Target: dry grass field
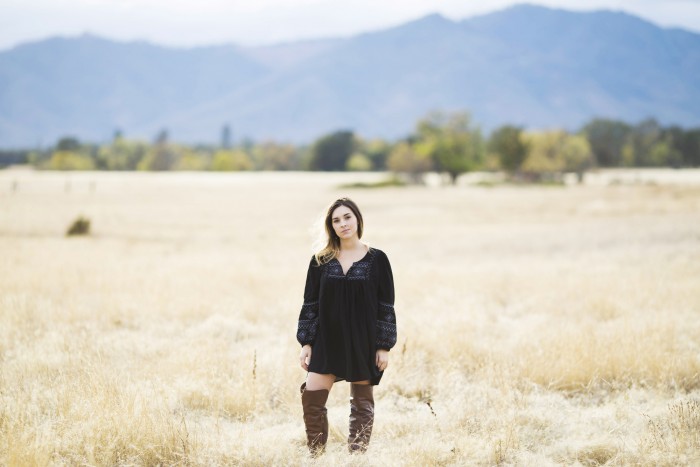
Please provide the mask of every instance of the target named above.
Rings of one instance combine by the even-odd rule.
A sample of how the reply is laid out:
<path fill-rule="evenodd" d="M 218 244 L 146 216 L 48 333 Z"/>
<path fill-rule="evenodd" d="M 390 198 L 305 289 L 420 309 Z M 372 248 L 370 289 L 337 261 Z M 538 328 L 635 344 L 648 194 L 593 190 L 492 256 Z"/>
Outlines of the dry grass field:
<path fill-rule="evenodd" d="M 378 175 L 265 173 L 223 174 L 43 173 L 0 171 L 0 465 L 536 465 L 691 465 L 700 463 L 700 183 L 601 183 L 564 187 L 420 187 L 340 190 L 339 184 Z M 326 204 L 343 194 L 355 199 L 364 211 L 367 241 L 388 253 L 395 275 L 399 340 L 381 385 L 376 388 L 377 412 L 372 444 L 366 455 L 346 454 L 349 387 L 337 383 L 329 401 L 330 436 L 327 452 L 315 461 L 306 452 L 298 388 L 305 376 L 299 365 L 295 333 L 312 239 L 309 229 Z M 69 224 L 80 214 L 92 220 L 92 234 L 84 237 L 65 237 Z"/>

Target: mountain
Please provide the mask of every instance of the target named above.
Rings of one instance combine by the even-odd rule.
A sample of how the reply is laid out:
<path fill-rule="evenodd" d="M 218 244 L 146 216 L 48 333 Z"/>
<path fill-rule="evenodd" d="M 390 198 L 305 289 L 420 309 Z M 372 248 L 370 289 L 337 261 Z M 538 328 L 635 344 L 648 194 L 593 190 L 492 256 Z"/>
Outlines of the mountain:
<path fill-rule="evenodd" d="M 166 127 L 174 140 L 190 142 L 217 142 L 222 125 L 231 124 L 235 137 L 307 142 L 329 131 L 347 127 L 366 137 L 399 138 L 411 132 L 417 120 L 433 109 L 466 110 L 487 130 L 508 122 L 532 128 L 559 127 L 574 129 L 597 115 L 634 122 L 652 115 L 665 124 L 700 125 L 700 35 L 677 29 L 664 29 L 625 13 L 606 11 L 581 13 L 523 4 L 486 15 L 453 21 L 436 14 L 393 28 L 363 34 L 345 39 L 328 39 L 249 48 L 234 45 L 175 50 L 142 42 L 118 43 L 88 35 L 76 38 L 56 38 L 25 45 L 0 53 L 0 147 L 49 144 L 66 133 L 97 142 L 109 138 L 117 127 L 128 136 L 150 138 Z"/>
<path fill-rule="evenodd" d="M 152 122 L 170 114 L 216 99 L 222 94 L 268 75 L 266 67 L 247 57 L 234 46 L 207 47 L 185 50 L 169 49 L 141 42 L 118 43 L 88 35 L 73 39 L 57 38 L 20 46 L 0 54 L 0 146 L 53 143 L 58 136 L 69 134 L 92 140 L 102 140 L 111 136 L 116 128 L 135 133 L 143 127 L 152 132 Z"/>

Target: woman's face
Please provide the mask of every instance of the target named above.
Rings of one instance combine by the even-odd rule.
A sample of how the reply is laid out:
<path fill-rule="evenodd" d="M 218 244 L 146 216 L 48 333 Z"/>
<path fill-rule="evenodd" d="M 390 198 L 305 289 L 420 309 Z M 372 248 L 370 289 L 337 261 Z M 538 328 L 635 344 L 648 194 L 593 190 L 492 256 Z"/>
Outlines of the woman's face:
<path fill-rule="evenodd" d="M 352 210 L 346 206 L 340 206 L 334 210 L 331 215 L 331 220 L 333 228 L 337 236 L 341 239 L 349 239 L 357 235 L 357 219 Z"/>

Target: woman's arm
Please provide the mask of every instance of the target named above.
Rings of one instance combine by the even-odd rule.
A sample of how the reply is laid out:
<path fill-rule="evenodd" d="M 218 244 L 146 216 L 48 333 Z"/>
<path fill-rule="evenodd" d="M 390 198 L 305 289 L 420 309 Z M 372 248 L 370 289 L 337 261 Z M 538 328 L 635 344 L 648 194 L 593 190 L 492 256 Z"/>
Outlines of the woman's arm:
<path fill-rule="evenodd" d="M 376 346 L 378 350 L 383 350 L 388 352 L 395 344 L 397 339 L 397 334 L 396 319 L 394 307 L 394 286 L 392 270 L 388 259 L 384 253 L 380 253 L 378 268 L 378 311 L 376 325 Z M 384 356 L 388 359 L 388 355 Z"/>
<path fill-rule="evenodd" d="M 304 301 L 299 314 L 297 332 L 297 340 L 303 346 L 307 345 L 311 346 L 315 340 L 318 325 L 319 313 L 320 266 L 317 265 L 315 258 L 312 258 L 309 265 L 304 293 Z"/>

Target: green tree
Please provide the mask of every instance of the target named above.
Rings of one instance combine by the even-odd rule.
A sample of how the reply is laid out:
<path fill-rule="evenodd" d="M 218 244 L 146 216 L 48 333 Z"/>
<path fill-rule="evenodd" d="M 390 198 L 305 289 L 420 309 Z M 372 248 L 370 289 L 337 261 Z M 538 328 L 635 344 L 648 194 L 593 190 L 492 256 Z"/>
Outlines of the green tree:
<path fill-rule="evenodd" d="M 33 160 L 40 167 L 55 170 L 94 170 L 96 167 L 96 150 L 95 146 L 81 143 L 77 138 L 70 136 L 59 138 L 54 149 L 47 152 Z"/>
<path fill-rule="evenodd" d="M 309 165 L 311 170 L 330 171 L 340 171 L 345 170 L 348 159 L 355 152 L 356 144 L 355 138 L 353 132 L 349 131 L 338 131 L 322 137 L 315 142 L 311 149 Z"/>
<path fill-rule="evenodd" d="M 98 164 L 101 169 L 112 170 L 135 170 L 141 161 L 149 151 L 149 144 L 142 142 L 131 141 L 124 139 L 120 134 L 109 144 L 101 147 L 98 152 Z"/>
<path fill-rule="evenodd" d="M 569 172 L 575 172 L 580 183 L 583 179 L 584 173 L 594 165 L 594 157 L 589 143 L 585 135 L 571 135 L 562 130 L 557 130 L 525 134 L 526 141 L 530 148 L 528 156 L 522 165 L 522 169 L 529 179 L 537 181 L 547 180 L 552 181 L 561 181 L 564 173 Z"/>
<path fill-rule="evenodd" d="M 258 170 L 299 170 L 301 167 L 301 156 L 299 151 L 292 145 L 275 143 L 271 141 L 256 145 L 252 149 L 252 157 L 254 168 Z"/>
<path fill-rule="evenodd" d="M 650 165 L 659 167 L 666 166 L 679 167 L 682 160 L 682 156 L 678 150 L 674 146 L 671 137 L 664 137 L 658 141 L 649 149 L 648 162 Z"/>
<path fill-rule="evenodd" d="M 585 172 L 594 166 L 594 156 L 587 138 L 583 135 L 566 135 L 562 144 L 561 151 L 561 155 L 563 159 L 564 166 L 563 170 L 567 172 L 575 172 L 579 183 L 583 182 Z"/>
<path fill-rule="evenodd" d="M 67 136 L 59 139 L 54 150 L 59 151 L 71 151 L 75 152 L 80 151 L 81 147 L 81 142 L 76 138 L 71 136 Z"/>
<path fill-rule="evenodd" d="M 245 152 L 241 150 L 219 150 L 214 155 L 211 168 L 215 171 L 241 171 L 250 170 L 254 167 L 252 161 L 249 155 Z"/>
<path fill-rule="evenodd" d="M 636 164 L 636 160 L 637 158 L 635 152 L 635 148 L 633 143 L 630 138 L 630 140 L 626 142 L 622 148 L 621 155 L 621 163 L 623 167 L 634 167 Z"/>
<path fill-rule="evenodd" d="M 366 155 L 370 159 L 373 170 L 383 170 L 387 169 L 387 160 L 392 150 L 392 145 L 381 139 L 375 139 L 367 141 L 360 140 L 360 147 L 359 152 Z"/>
<path fill-rule="evenodd" d="M 53 152 L 51 157 L 48 162 L 47 167 L 48 169 L 57 170 L 91 170 L 95 168 L 95 165 L 93 159 L 87 155 L 74 151 L 58 150 Z"/>
<path fill-rule="evenodd" d="M 413 183 L 422 183 L 424 174 L 432 168 L 432 162 L 429 156 L 425 153 L 419 154 L 409 142 L 402 142 L 394 146 L 387 160 L 387 166 L 392 172 L 405 174 L 410 178 Z"/>
<path fill-rule="evenodd" d="M 372 162 L 369 157 L 362 153 L 357 152 L 351 155 L 346 164 L 346 170 L 353 171 L 370 171 L 372 168 Z"/>
<path fill-rule="evenodd" d="M 522 170 L 530 180 L 536 181 L 549 180 L 559 180 L 565 167 L 565 162 L 561 152 L 568 134 L 563 131 L 546 131 L 548 132 L 530 133 L 525 134 L 526 142 L 530 148 L 528 155 L 522 166 Z"/>
<path fill-rule="evenodd" d="M 657 166 L 665 149 L 659 148 L 654 149 L 657 144 L 663 140 L 662 129 L 656 120 L 652 119 L 647 119 L 634 126 L 628 137 L 627 144 L 631 145 L 634 156 L 634 161 L 631 165 L 644 167 Z"/>
<path fill-rule="evenodd" d="M 149 148 L 146 154 L 139 162 L 137 166 L 137 170 L 158 171 L 165 171 L 170 170 L 177 164 L 179 156 L 180 155 L 176 147 L 167 143 L 157 143 Z"/>
<path fill-rule="evenodd" d="M 673 158 L 671 164 L 674 167 L 696 167 L 700 166 L 700 128 L 686 130 L 677 126 L 673 126 L 664 130 L 665 138 L 672 146 L 676 156 L 680 156 L 680 160 Z"/>
<path fill-rule="evenodd" d="M 480 130 L 472 124 L 469 115 L 465 113 L 452 113 L 434 112 L 419 122 L 417 128 L 417 143 L 415 147 L 419 153 L 429 156 L 434 162 L 438 170 L 448 173 L 453 185 L 460 174 L 474 170 L 483 164 L 483 143 Z"/>
<path fill-rule="evenodd" d="M 499 128 L 492 133 L 488 146 L 490 152 L 496 154 L 500 165 L 503 170 L 512 176 L 520 171 L 521 167 L 527 156 L 529 148 L 524 139 L 521 128 L 508 125 L 506 125 Z"/>
<path fill-rule="evenodd" d="M 585 134 L 598 165 L 602 167 L 617 167 L 623 164 L 623 149 L 628 139 L 631 129 L 629 125 L 620 121 L 605 119 L 594 119 L 583 128 L 582 132 Z"/>
<path fill-rule="evenodd" d="M 167 129 L 162 129 L 157 135 L 153 144 L 149 149 L 145 156 L 141 159 L 137 167 L 138 170 L 161 171 L 171 170 L 178 162 L 179 157 L 181 154 L 181 148 L 179 148 L 169 142 L 169 134 Z"/>
<path fill-rule="evenodd" d="M 683 164 L 692 167 L 700 167 L 700 128 L 696 128 L 685 132 L 682 142 L 681 151 L 683 158 Z"/>
<path fill-rule="evenodd" d="M 207 170 L 211 165 L 211 153 L 201 150 L 197 150 L 187 147 L 182 149 L 180 156 L 177 162 L 173 168 L 174 170 L 187 171 L 196 171 Z"/>

